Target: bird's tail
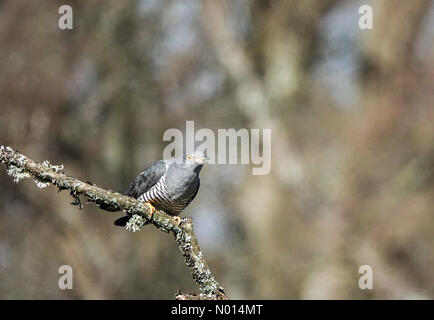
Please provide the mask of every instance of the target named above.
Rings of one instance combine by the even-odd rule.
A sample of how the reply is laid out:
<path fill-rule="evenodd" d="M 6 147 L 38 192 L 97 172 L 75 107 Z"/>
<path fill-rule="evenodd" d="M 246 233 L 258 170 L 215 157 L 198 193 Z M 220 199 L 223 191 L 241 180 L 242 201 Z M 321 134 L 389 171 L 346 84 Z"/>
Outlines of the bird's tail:
<path fill-rule="evenodd" d="M 96 201 L 96 203 L 101 209 L 112 212 L 120 211 L 120 209 L 118 207 L 112 206 L 100 201 Z M 119 226 L 125 227 L 131 216 L 127 216 L 124 216 L 114 221 L 114 225 Z"/>
<path fill-rule="evenodd" d="M 128 216 L 124 216 L 114 221 L 114 225 L 119 226 L 125 227 L 127 223 L 131 217 L 131 216 L 126 215 Z"/>

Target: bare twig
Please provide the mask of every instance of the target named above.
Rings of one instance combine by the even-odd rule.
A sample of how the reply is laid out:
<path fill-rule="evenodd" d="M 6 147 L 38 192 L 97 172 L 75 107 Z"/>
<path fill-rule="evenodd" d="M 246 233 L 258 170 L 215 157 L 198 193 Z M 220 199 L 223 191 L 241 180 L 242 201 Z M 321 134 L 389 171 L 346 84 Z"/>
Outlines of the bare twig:
<path fill-rule="evenodd" d="M 95 185 L 80 181 L 63 173 L 63 166 L 55 166 L 46 161 L 38 163 L 9 147 L 0 146 L 0 161 L 6 165 L 8 174 L 12 176 L 16 182 L 33 177 L 38 187 L 43 188 L 51 184 L 56 186 L 61 190 L 69 190 L 74 200 L 73 204 L 81 206 L 80 196 L 85 196 L 88 201 L 106 205 L 119 209 L 132 216 L 129 223 L 130 228 L 134 231 L 140 229 L 144 222 L 149 223 L 166 232 L 172 232 L 195 282 L 199 285 L 200 295 L 182 295 L 183 299 L 228 299 L 222 288 L 216 280 L 211 272 L 199 246 L 193 230 L 192 218 L 184 218 L 180 221 L 162 211 L 157 211 L 152 214 L 150 208 L 146 204 L 135 199 L 112 191 L 106 190 Z M 179 299 L 181 295 L 175 296 Z"/>

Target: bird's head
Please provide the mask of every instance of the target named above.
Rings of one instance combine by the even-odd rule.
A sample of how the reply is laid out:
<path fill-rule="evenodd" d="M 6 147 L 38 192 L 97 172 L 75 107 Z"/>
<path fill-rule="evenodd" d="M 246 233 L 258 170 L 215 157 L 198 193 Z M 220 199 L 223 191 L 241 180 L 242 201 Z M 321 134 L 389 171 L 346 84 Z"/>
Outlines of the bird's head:
<path fill-rule="evenodd" d="M 205 156 L 203 152 L 199 151 L 196 151 L 192 153 L 187 153 L 183 155 L 182 164 L 185 167 L 190 169 L 194 169 L 195 171 L 199 171 L 209 158 Z"/>
<path fill-rule="evenodd" d="M 194 151 L 196 152 L 184 154 L 183 158 L 183 162 L 187 164 L 192 164 L 201 165 L 205 164 L 206 160 L 210 159 L 206 156 L 204 154 L 202 151 Z"/>

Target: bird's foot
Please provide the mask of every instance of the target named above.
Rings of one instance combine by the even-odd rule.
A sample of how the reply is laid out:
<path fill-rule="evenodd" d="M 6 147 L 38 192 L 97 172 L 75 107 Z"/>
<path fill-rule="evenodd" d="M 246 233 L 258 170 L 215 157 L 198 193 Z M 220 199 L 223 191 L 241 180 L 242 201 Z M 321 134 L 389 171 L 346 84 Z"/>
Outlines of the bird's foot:
<path fill-rule="evenodd" d="M 149 207 L 151 211 L 150 218 L 151 220 L 153 217 L 153 215 L 156 210 L 155 208 L 151 203 L 147 202 L 146 203 Z"/>
<path fill-rule="evenodd" d="M 182 220 L 179 216 L 174 216 L 173 218 L 176 222 L 176 226 L 179 226 L 181 224 Z"/>

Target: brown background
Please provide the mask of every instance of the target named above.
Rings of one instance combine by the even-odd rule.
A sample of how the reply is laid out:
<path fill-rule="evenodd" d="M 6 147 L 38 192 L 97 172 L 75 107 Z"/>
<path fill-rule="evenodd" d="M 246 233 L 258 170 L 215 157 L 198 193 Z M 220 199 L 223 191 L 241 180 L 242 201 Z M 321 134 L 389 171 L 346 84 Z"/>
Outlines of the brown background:
<path fill-rule="evenodd" d="M 264 299 L 353 298 L 357 299 L 434 298 L 434 139 L 433 72 L 434 6 L 430 0 L 327 1 L 323 0 L 245 1 L 67 1 L 74 8 L 74 29 L 63 31 L 57 27 L 58 9 L 63 1 L 13 1 L 0 1 L 0 144 L 10 145 L 34 159 L 63 163 L 68 174 L 120 192 L 140 170 L 163 156 L 163 132 L 169 128 L 184 129 L 186 120 L 194 120 L 196 128 L 272 128 L 272 170 L 268 176 L 252 176 L 250 165 L 209 165 L 203 169 L 201 191 L 183 215 L 193 216 L 199 241 L 212 270 L 231 298 Z M 80 299 L 109 298 L 173 298 L 178 287 L 187 292 L 197 290 L 172 237 L 149 227 L 136 234 L 111 225 L 118 214 L 104 213 L 91 204 L 79 212 L 66 192 L 58 194 L 54 187 L 40 191 L 31 180 L 15 185 L 2 168 L 0 172 L 0 298 Z M 358 6 L 371 3 L 374 11 L 374 30 L 363 31 L 358 28 Z M 74 289 L 62 291 L 57 286 L 59 265 L 70 264 L 74 271 Z M 368 264 L 374 270 L 374 290 L 361 291 L 358 287 L 358 266 Z"/>

